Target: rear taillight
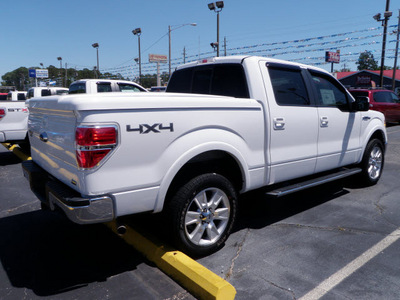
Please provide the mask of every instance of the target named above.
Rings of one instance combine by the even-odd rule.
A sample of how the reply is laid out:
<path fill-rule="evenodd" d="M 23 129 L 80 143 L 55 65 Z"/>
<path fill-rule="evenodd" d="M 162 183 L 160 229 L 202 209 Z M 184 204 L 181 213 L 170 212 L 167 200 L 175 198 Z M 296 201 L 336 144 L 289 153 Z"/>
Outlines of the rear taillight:
<path fill-rule="evenodd" d="M 5 115 L 6 114 L 5 109 L 1 108 L 0 109 L 0 119 L 2 119 Z"/>
<path fill-rule="evenodd" d="M 117 126 L 81 126 L 77 127 L 75 136 L 76 146 L 76 154 L 77 158 L 78 166 L 85 169 L 92 168 L 96 166 L 116 147 L 118 138 Z"/>

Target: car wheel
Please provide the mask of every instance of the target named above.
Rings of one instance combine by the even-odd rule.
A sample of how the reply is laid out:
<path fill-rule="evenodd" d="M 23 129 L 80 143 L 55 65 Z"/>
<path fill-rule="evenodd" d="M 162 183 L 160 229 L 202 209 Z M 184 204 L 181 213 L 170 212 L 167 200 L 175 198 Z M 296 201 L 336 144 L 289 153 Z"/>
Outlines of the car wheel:
<path fill-rule="evenodd" d="M 209 173 L 201 175 L 191 180 L 178 190 L 169 204 L 169 216 L 172 222 L 173 237 L 178 247 L 189 255 L 196 256 L 204 256 L 212 253 L 221 248 L 229 235 L 233 226 L 237 212 L 237 194 L 231 182 L 221 175 Z"/>
<path fill-rule="evenodd" d="M 383 145 L 381 141 L 377 139 L 373 139 L 367 144 L 361 165 L 362 170 L 361 177 L 363 184 L 368 186 L 376 184 L 379 180 L 381 176 L 383 170 L 384 162 L 384 150 Z"/>

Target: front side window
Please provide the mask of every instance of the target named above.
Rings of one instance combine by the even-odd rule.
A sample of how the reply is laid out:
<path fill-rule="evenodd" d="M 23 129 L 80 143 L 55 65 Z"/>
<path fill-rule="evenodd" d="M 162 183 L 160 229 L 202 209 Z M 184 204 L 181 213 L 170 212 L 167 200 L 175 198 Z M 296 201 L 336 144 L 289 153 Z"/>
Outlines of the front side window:
<path fill-rule="evenodd" d="M 112 91 L 111 86 L 111 84 L 110 83 L 106 83 L 98 82 L 97 85 L 97 92 L 99 93 L 106 92 L 110 92 Z"/>
<path fill-rule="evenodd" d="M 141 90 L 136 86 L 128 84 L 118 83 L 119 91 L 122 92 L 140 92 L 143 90 Z"/>
<path fill-rule="evenodd" d="M 289 69 L 269 67 L 268 69 L 276 101 L 278 105 L 289 106 L 305 106 L 310 105 L 310 102 L 306 87 L 300 69 Z"/>
<path fill-rule="evenodd" d="M 326 107 L 337 107 L 340 109 L 348 109 L 349 107 L 347 96 L 344 90 L 334 79 L 329 77 L 324 74 L 317 73 L 315 72 L 311 72 L 313 83 L 316 88 L 317 94 L 317 102 L 319 106 Z"/>

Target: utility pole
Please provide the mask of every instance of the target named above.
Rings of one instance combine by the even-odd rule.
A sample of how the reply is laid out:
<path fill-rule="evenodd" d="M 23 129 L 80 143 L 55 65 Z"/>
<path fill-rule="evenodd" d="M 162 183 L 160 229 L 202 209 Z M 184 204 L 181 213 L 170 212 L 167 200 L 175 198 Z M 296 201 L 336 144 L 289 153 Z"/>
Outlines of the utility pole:
<path fill-rule="evenodd" d="M 388 15 L 389 10 L 390 0 L 386 0 L 386 8 L 385 10 L 383 23 L 384 29 L 383 37 L 382 54 L 381 61 L 380 80 L 380 86 L 382 89 L 383 85 L 383 73 L 384 69 L 385 51 L 386 43 L 387 29 L 388 17 L 389 19 L 390 15 Z"/>
<path fill-rule="evenodd" d="M 226 35 L 224 38 L 224 56 L 227 56 L 226 41 Z"/>
<path fill-rule="evenodd" d="M 392 90 L 395 91 L 396 83 L 396 72 L 397 64 L 398 52 L 399 42 L 400 24 L 400 8 L 399 11 L 398 21 L 397 34 L 396 45 L 395 54 L 394 65 L 393 69 L 392 84 Z"/>
<path fill-rule="evenodd" d="M 185 65 L 186 61 L 186 50 L 184 46 L 183 53 L 183 62 Z"/>

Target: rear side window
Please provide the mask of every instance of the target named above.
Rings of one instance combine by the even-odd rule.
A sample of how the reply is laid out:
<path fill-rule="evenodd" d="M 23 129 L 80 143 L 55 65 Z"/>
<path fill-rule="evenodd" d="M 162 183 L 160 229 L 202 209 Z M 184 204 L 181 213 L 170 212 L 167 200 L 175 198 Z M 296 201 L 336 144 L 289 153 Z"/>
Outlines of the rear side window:
<path fill-rule="evenodd" d="M 22 100 L 20 101 L 26 100 L 26 97 L 24 93 L 18 93 L 17 96 L 17 100 Z"/>
<path fill-rule="evenodd" d="M 247 83 L 243 68 L 240 64 L 217 64 L 215 65 L 209 65 L 202 67 L 189 68 L 175 71 L 172 76 L 167 88 L 167 92 L 190 93 L 207 94 L 245 98 L 249 98 L 249 95 Z"/>
<path fill-rule="evenodd" d="M 86 93 L 86 84 L 84 83 L 74 83 L 70 85 L 69 90 L 69 94 L 75 94 Z"/>
<path fill-rule="evenodd" d="M 310 102 L 306 87 L 300 69 L 290 69 L 270 67 L 268 69 L 276 101 L 278 105 L 289 106 L 305 106 L 310 105 Z"/>
<path fill-rule="evenodd" d="M 34 95 L 34 90 L 33 89 L 29 89 L 27 94 L 27 98 L 29 99 L 33 97 Z"/>
<path fill-rule="evenodd" d="M 51 95 L 51 91 L 48 89 L 43 89 L 41 92 L 41 96 L 50 96 Z"/>
<path fill-rule="evenodd" d="M 97 85 L 97 92 L 99 93 L 106 92 L 110 92 L 112 91 L 111 86 L 111 84 L 110 83 L 106 83 L 98 82 Z"/>
<path fill-rule="evenodd" d="M 384 103 L 398 103 L 398 98 L 394 93 L 387 91 L 389 92 L 385 92 L 384 91 L 380 92 L 375 92 L 373 93 L 373 97 L 375 102 Z"/>

